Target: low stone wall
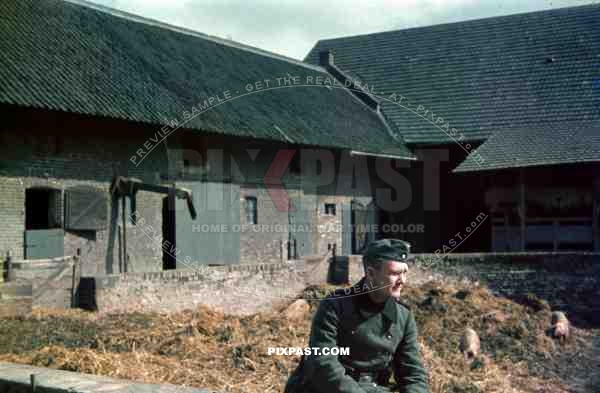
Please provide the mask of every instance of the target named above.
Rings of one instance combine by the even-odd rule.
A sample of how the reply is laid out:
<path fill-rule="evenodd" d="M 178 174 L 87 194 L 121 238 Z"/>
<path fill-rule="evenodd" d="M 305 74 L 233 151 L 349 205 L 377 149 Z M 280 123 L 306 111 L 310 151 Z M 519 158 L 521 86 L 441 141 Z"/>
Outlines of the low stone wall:
<path fill-rule="evenodd" d="M 331 278 L 332 260 L 329 254 L 326 256 L 316 256 L 306 257 L 301 260 L 295 261 L 295 263 L 303 264 L 304 278 L 305 285 L 318 285 L 326 282 Z"/>
<path fill-rule="evenodd" d="M 33 290 L 31 284 L 1 283 L 0 286 L 0 318 L 29 314 L 32 309 Z"/>
<path fill-rule="evenodd" d="M 365 273 L 363 263 L 363 259 L 362 255 L 352 255 L 348 257 L 348 283 L 355 283 L 359 281 L 363 277 Z"/>
<path fill-rule="evenodd" d="M 148 384 L 136 383 L 125 380 L 80 373 L 42 368 L 19 364 L 0 362 L 0 391 L 4 393 L 103 393 L 107 392 L 118 393 L 219 393 L 203 389 L 183 387 L 167 384 Z M 32 374 L 35 388 L 32 385 Z"/>
<path fill-rule="evenodd" d="M 337 256 L 335 260 L 331 259 L 327 277 L 327 281 L 333 284 L 353 284 L 360 280 L 364 275 L 364 270 L 362 262 L 362 255 L 350 255 L 348 256 Z"/>
<path fill-rule="evenodd" d="M 548 301 L 552 308 L 565 311 L 578 323 L 590 323 L 600 326 L 600 253 L 566 253 L 484 253 L 450 254 L 442 258 L 436 254 L 419 254 L 409 273 L 409 285 L 417 285 L 433 280 L 452 282 L 461 281 L 468 285 L 478 282 L 487 285 L 494 293 L 519 301 L 529 293 Z M 339 256 L 336 263 L 332 268 L 334 283 L 356 283 L 364 274 L 361 255 Z"/>
<path fill-rule="evenodd" d="M 445 280 L 463 279 L 469 282 L 480 282 L 488 286 L 494 293 L 518 300 L 529 293 L 548 301 L 552 308 L 565 311 L 580 323 L 600 324 L 600 254 L 592 253 L 515 253 L 499 254 L 456 254 L 447 256 L 442 259 L 433 254 L 423 254 L 418 256 L 417 263 L 418 270 L 412 274 L 410 279 L 414 284 L 432 279 Z"/>
<path fill-rule="evenodd" d="M 12 273 L 10 283 L 23 286 L 29 285 L 32 289 L 32 304 L 36 307 L 59 308 L 70 308 L 72 304 L 72 298 L 73 286 L 77 287 L 79 276 L 79 271 L 73 269 L 74 264 L 77 265 L 77 259 L 72 257 L 43 260 L 24 260 L 12 262 Z M 75 271 L 75 283 L 73 275 Z"/>
<path fill-rule="evenodd" d="M 199 271 L 177 270 L 160 272 L 136 273 L 88 277 L 82 277 L 78 293 L 79 305 L 84 308 L 109 313 L 130 312 L 134 311 L 147 312 L 175 312 L 204 305 L 232 314 L 243 315 L 269 310 L 281 306 L 298 295 L 306 285 L 305 267 L 302 261 L 296 261 L 292 263 L 221 266 L 215 267 L 202 266 Z"/>
<path fill-rule="evenodd" d="M 247 264 L 224 266 L 200 266 L 199 271 L 181 270 L 82 277 L 77 294 L 78 303 L 80 307 L 105 313 L 113 313 L 139 311 L 144 312 L 175 312 L 204 305 L 232 314 L 242 315 L 265 311 L 285 305 L 298 296 L 306 286 L 323 284 L 327 282 L 340 284 L 358 281 L 363 275 L 362 256 L 337 257 L 335 264 L 329 254 L 325 256 L 312 256 L 284 263 L 270 264 Z"/>
<path fill-rule="evenodd" d="M 304 287 L 329 282 L 334 284 L 355 283 L 364 275 L 361 255 L 338 256 L 333 260 L 330 255 L 306 257 L 301 260 L 264 264 L 247 264 L 224 266 L 200 266 L 200 272 L 186 270 L 108 275 L 83 278 L 75 298 L 82 307 L 105 312 L 151 311 L 174 312 L 202 304 L 235 314 L 249 314 L 278 307 L 298 295 Z M 486 283 L 497 294 L 517 299 L 530 293 L 548 301 L 553 308 L 563 310 L 594 323 L 600 323 L 600 254 L 590 253 L 489 253 L 485 254 L 450 254 L 442 258 L 434 254 L 419 254 L 410 274 L 410 283 L 415 284 L 434 279 Z M 72 269 L 67 266 L 54 263 L 47 267 L 22 264 L 14 268 L 16 285 L 33 284 L 33 306 L 69 307 L 72 281 Z"/>

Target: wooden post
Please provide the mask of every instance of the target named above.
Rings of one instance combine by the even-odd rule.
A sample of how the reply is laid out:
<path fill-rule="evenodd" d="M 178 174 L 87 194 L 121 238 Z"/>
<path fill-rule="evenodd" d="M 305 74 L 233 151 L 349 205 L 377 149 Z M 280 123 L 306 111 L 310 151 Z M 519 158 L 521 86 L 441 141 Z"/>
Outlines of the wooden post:
<path fill-rule="evenodd" d="M 124 194 L 122 197 L 122 228 L 123 250 L 123 259 L 124 271 L 127 271 L 127 245 L 126 224 L 127 220 L 126 213 L 126 197 Z"/>
<path fill-rule="evenodd" d="M 512 248 L 512 231 L 510 230 L 509 223 L 509 213 L 508 211 L 504 211 L 504 218 L 505 238 L 505 250 L 502 251 L 507 251 L 506 248 L 508 248 L 508 251 L 514 251 Z"/>
<path fill-rule="evenodd" d="M 10 282 L 12 279 L 12 260 L 11 251 L 7 251 L 6 260 L 6 282 Z"/>
<path fill-rule="evenodd" d="M 491 226 L 491 249 L 490 251 L 494 252 L 498 251 L 495 248 L 495 229 L 494 218 L 496 211 L 496 206 L 492 206 L 490 210 L 490 214 L 491 218 L 490 219 L 491 223 L 490 228 Z"/>
<path fill-rule="evenodd" d="M 171 249 L 176 250 L 177 239 L 176 222 L 176 183 L 177 182 L 173 181 L 172 186 L 168 191 L 168 195 L 167 199 L 168 207 L 169 227 L 172 231 L 169 241 L 171 242 Z M 177 260 L 176 256 L 168 256 L 171 260 L 171 269 L 177 269 Z"/>
<path fill-rule="evenodd" d="M 297 259 L 298 255 L 297 239 L 294 239 L 293 244 L 293 249 L 294 259 Z"/>
<path fill-rule="evenodd" d="M 600 176 L 593 180 L 592 191 L 592 225 L 593 247 L 594 252 L 600 252 L 600 222 L 599 224 L 600 216 Z"/>
<path fill-rule="evenodd" d="M 600 252 L 600 230 L 598 222 L 600 218 L 600 201 L 598 201 L 598 197 L 594 195 L 593 203 L 592 220 L 593 247 L 593 251 Z"/>
<path fill-rule="evenodd" d="M 525 183 L 525 179 L 524 170 L 525 169 L 521 168 L 519 173 L 520 189 L 519 213 L 520 218 L 521 234 L 521 251 L 525 251 L 526 247 L 526 206 Z"/>
<path fill-rule="evenodd" d="M 123 263 L 122 238 L 122 228 L 119 226 L 117 226 L 118 230 L 118 239 L 120 240 L 118 257 L 119 259 L 119 273 L 122 273 L 123 271 Z"/>
<path fill-rule="evenodd" d="M 37 392 L 37 388 L 36 375 L 34 374 L 30 374 L 30 383 L 31 391 L 32 393 L 36 393 Z"/>
<path fill-rule="evenodd" d="M 553 250 L 554 252 L 558 251 L 559 243 L 560 226 L 557 218 L 554 218 L 553 223 Z"/>
<path fill-rule="evenodd" d="M 73 308 L 77 307 L 76 296 L 76 288 L 77 282 L 76 275 L 78 271 L 80 272 L 77 267 L 78 267 L 81 255 L 81 249 L 77 248 L 76 254 L 74 258 L 72 270 L 72 276 L 71 299 L 71 307 Z"/>

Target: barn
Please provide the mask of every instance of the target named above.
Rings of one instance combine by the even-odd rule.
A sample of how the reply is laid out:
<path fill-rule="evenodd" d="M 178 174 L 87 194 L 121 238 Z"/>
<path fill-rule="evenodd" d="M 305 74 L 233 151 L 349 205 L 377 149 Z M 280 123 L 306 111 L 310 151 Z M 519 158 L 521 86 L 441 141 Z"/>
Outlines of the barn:
<path fill-rule="evenodd" d="M 375 232 L 364 229 L 379 226 L 374 195 L 394 187 L 377 173 L 397 162 L 417 160 L 381 115 L 377 101 L 339 85 L 309 83 L 335 79 L 323 68 L 234 42 L 83 2 L 45 0 L 2 2 L 0 12 L 4 17 L 0 47 L 0 104 L 2 108 L 0 170 L 0 207 L 3 224 L 0 228 L 0 251 L 16 260 L 36 260 L 81 255 L 83 276 L 187 269 L 190 262 L 206 265 L 225 265 L 284 262 L 306 256 L 356 253 Z"/>
<path fill-rule="evenodd" d="M 600 250 L 598 168 L 600 157 L 600 30 L 597 23 L 600 17 L 600 6 L 596 4 L 340 38 L 319 40 L 304 61 L 341 70 L 375 89 L 384 116 L 399 132 L 403 140 L 419 160 L 405 163 L 402 172 L 423 196 L 400 212 L 381 215 L 381 222 L 412 224 L 423 223 L 426 230 L 421 233 L 399 233 L 395 236 L 409 240 L 420 250 L 427 252 L 448 247 L 458 252 Z"/>

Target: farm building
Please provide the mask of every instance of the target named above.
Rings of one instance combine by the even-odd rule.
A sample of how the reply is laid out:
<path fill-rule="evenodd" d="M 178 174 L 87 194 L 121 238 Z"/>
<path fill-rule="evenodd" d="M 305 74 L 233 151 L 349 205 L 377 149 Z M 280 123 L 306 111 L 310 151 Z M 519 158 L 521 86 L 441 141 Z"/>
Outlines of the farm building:
<path fill-rule="evenodd" d="M 409 209 L 381 216 L 381 222 L 425 222 L 426 232 L 401 235 L 421 250 L 430 251 L 444 247 L 451 241 L 464 243 L 457 249 L 464 251 L 600 250 L 599 210 L 600 104 L 600 5 L 589 5 L 333 39 L 320 39 L 306 57 L 307 62 L 337 68 L 375 88 L 384 116 L 398 130 L 405 143 L 420 160 L 401 171 L 413 184 L 439 176 L 439 189 L 430 187 L 432 198 L 424 196 L 422 206 L 411 205 Z M 466 229 L 472 222 L 479 227 L 468 238 Z M 486 215 L 485 221 L 476 219 L 482 212 Z"/>
<path fill-rule="evenodd" d="M 600 7 L 593 5 L 319 41 L 303 62 L 240 44 L 81 1 L 4 1 L 0 63 L 0 102 L 3 114 L 0 171 L 2 181 L 0 251 L 21 260 L 83 254 L 83 275 L 155 271 L 183 268 L 190 259 L 205 265 L 275 263 L 310 255 L 326 255 L 335 247 L 338 254 L 356 254 L 370 237 L 395 236 L 411 241 L 416 252 L 432 252 L 453 243 L 459 251 L 600 249 L 598 189 L 600 73 L 600 32 L 595 26 Z M 466 227 L 478 227 L 466 237 Z"/>
<path fill-rule="evenodd" d="M 48 0 L 3 2 L 0 11 L 4 18 L 0 43 L 0 100 L 3 115 L 0 163 L 0 213 L 4 224 L 0 230 L 0 251 L 17 259 L 41 259 L 83 254 L 83 276 L 129 272 L 147 272 L 186 267 L 190 260 L 205 265 L 276 263 L 311 255 L 327 255 L 335 247 L 338 254 L 357 252 L 374 232 L 364 229 L 378 225 L 374 195 L 395 187 L 377 174 L 391 168 L 394 161 L 412 161 L 416 159 L 384 119 L 374 99 L 343 87 L 311 84 L 314 80 L 333 79 L 326 69 L 232 42 L 86 3 Z"/>

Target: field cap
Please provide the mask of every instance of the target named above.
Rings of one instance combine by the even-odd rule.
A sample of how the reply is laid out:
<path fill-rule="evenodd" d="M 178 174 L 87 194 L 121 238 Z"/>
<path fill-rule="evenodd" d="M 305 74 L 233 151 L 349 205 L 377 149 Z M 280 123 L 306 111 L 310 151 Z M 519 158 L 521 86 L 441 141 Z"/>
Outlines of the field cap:
<path fill-rule="evenodd" d="M 377 262 L 375 261 L 384 262 L 390 260 L 401 262 L 407 262 L 413 259 L 413 257 L 410 253 L 410 244 L 405 241 L 397 239 L 379 239 L 381 240 L 372 241 L 367 247 L 363 255 L 365 259 L 371 262 Z"/>

